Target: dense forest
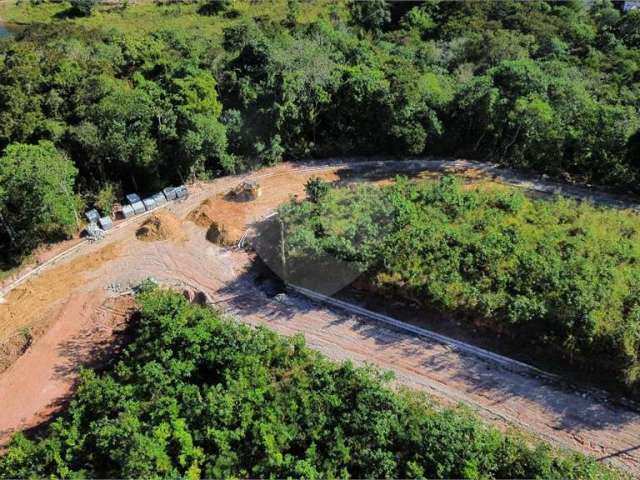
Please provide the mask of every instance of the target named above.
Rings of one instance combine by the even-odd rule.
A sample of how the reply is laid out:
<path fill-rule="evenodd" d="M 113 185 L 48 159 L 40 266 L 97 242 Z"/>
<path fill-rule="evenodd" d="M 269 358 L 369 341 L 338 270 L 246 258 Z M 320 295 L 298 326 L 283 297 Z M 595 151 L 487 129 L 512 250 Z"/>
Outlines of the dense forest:
<path fill-rule="evenodd" d="M 530 446 L 519 438 L 488 427 L 463 410 L 439 410 L 424 395 L 390 390 L 386 380 L 372 370 L 331 362 L 305 347 L 302 337 L 284 338 L 264 328 L 254 329 L 223 318 L 212 310 L 190 304 L 180 295 L 149 289 L 139 295 L 140 313 L 132 328 L 134 338 L 115 363 L 103 372 L 86 371 L 68 410 L 34 441 L 18 434 L 0 461 L 1 478 L 390 478 L 493 478 L 596 479 L 619 478 L 617 473 L 579 455 L 553 452 L 545 445 Z"/>
<path fill-rule="evenodd" d="M 75 0 L 69 4 L 35 2 L 8 12 L 29 25 L 16 38 L 0 41 L 0 254 L 5 265 L 14 264 L 41 242 L 64 238 L 79 227 L 78 214 L 84 205 L 97 205 L 104 213 L 124 190 L 149 191 L 170 184 L 289 160 L 344 155 L 384 155 L 399 158 L 435 154 L 493 161 L 571 180 L 601 184 L 624 191 L 637 190 L 640 164 L 640 10 L 624 11 L 624 2 L 540 1 L 441 2 L 436 0 L 397 2 L 251 1 L 100 6 L 89 0 Z M 137 18 L 136 23 L 123 27 L 126 18 Z"/>
<path fill-rule="evenodd" d="M 559 358 L 604 384 L 621 385 L 637 396 L 640 391 L 640 221 L 636 214 L 618 210 L 598 208 L 568 199 L 534 200 L 506 187 L 464 187 L 456 177 L 447 176 L 438 181 L 414 182 L 400 178 L 394 185 L 381 188 L 370 186 L 336 189 L 316 179 L 308 183 L 309 199 L 301 202 L 293 201 L 279 210 L 285 228 L 287 276 L 289 281 L 303 285 L 309 281 L 309 265 L 323 266 L 327 277 L 338 278 L 344 264 L 354 264 L 352 271 L 361 272 L 366 287 L 455 314 L 469 325 L 480 326 L 526 350 L 540 352 L 539 357 L 547 360 Z"/>

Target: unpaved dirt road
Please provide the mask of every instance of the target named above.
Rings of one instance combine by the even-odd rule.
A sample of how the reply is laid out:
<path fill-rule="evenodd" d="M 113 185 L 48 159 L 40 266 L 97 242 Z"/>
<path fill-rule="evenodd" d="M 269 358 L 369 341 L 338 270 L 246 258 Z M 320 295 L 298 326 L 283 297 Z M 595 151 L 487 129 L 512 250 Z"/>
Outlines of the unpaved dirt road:
<path fill-rule="evenodd" d="M 167 209 L 183 221 L 185 241 L 142 242 L 135 238 L 135 231 L 142 219 L 114 231 L 102 242 L 80 248 L 68 257 L 7 294 L 7 304 L 0 305 L 0 331 L 47 322 L 46 333 L 0 376 L 0 442 L 6 442 L 12 432 L 34 427 L 59 409 L 72 389 L 78 365 L 89 363 L 106 347 L 129 306 L 118 293 L 143 279 L 151 276 L 164 285 L 206 293 L 210 302 L 233 314 L 239 321 L 268 327 L 286 335 L 303 333 L 309 345 L 336 360 L 350 359 L 357 363 L 368 362 L 395 373 L 399 382 L 409 387 L 426 391 L 448 404 L 462 402 L 474 408 L 484 417 L 503 426 L 516 426 L 558 445 L 572 448 L 624 467 L 640 476 L 640 414 L 600 397 L 570 389 L 549 380 L 502 367 L 473 355 L 452 350 L 440 343 L 415 336 L 365 318 L 347 314 L 290 294 L 284 302 L 267 297 L 256 283 L 251 255 L 243 251 L 221 248 L 207 241 L 204 229 L 184 219 L 203 200 L 227 190 L 239 182 L 238 178 L 226 178 L 198 188 L 187 202 L 172 205 Z M 259 172 L 263 195 L 259 201 L 243 204 L 242 215 L 238 214 L 238 204 L 229 205 L 227 212 L 224 202 L 219 202 L 220 220 L 243 228 L 267 214 L 294 193 L 302 193 L 305 180 L 316 173 L 301 166 L 283 165 Z M 329 180 L 353 180 L 358 174 L 336 168 L 322 169 L 322 175 Z M 382 180 L 399 169 L 398 164 L 387 163 L 377 175 L 367 174 L 369 180 Z M 414 167 L 444 168 L 425 163 Z"/>

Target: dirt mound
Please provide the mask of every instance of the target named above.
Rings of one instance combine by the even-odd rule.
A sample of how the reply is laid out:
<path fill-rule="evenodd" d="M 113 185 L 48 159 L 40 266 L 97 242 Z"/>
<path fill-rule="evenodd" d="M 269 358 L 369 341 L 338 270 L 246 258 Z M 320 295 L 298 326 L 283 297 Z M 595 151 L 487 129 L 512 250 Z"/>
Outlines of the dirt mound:
<path fill-rule="evenodd" d="M 207 293 L 203 291 L 199 290 L 183 290 L 183 296 L 191 303 L 203 306 L 211 301 Z"/>
<path fill-rule="evenodd" d="M 198 207 L 191 211 L 188 216 L 187 219 L 191 221 L 197 225 L 204 228 L 208 228 L 214 220 L 212 216 L 212 211 L 213 203 L 212 199 L 207 199 L 201 203 Z"/>
<path fill-rule="evenodd" d="M 167 212 L 158 212 L 150 217 L 140 226 L 136 232 L 136 236 L 139 240 L 148 241 L 156 241 L 165 240 L 182 241 L 187 238 L 182 228 L 181 223 L 174 215 Z"/>
<path fill-rule="evenodd" d="M 242 230 L 232 226 L 222 224 L 221 222 L 210 222 L 210 224 L 206 234 L 206 239 L 213 243 L 224 246 L 230 246 L 237 245 L 243 234 Z"/>
<path fill-rule="evenodd" d="M 26 328 L 22 331 L 17 333 L 6 339 L 0 343 L 0 373 L 5 370 L 19 357 L 27 350 L 33 341 L 33 337 L 29 329 Z"/>
<path fill-rule="evenodd" d="M 207 240 L 213 243 L 223 246 L 232 246 L 238 243 L 243 234 L 243 229 L 235 225 L 242 222 L 240 214 L 234 214 L 233 210 L 228 207 L 234 205 L 228 202 L 220 195 L 205 200 L 188 215 L 187 219 L 199 226 L 207 229 L 206 236 Z M 226 217 L 231 217 L 231 221 L 219 221 L 220 216 Z"/>

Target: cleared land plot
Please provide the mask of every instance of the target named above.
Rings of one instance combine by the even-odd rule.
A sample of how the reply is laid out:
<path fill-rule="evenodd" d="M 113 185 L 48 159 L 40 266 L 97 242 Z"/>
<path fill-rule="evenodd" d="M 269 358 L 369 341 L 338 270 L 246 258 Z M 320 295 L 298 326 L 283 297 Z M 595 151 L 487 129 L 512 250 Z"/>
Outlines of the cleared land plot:
<path fill-rule="evenodd" d="M 2 327 L 7 332 L 42 320 L 49 323 L 45 335 L 36 340 L 26 353 L 0 376 L 0 430 L 5 442 L 12 431 L 35 426 L 58 409 L 72 388 L 77 366 L 89 360 L 81 355 L 73 355 L 72 340 L 83 338 L 83 350 L 102 345 L 105 337 L 91 332 L 109 301 L 130 285 L 150 276 L 167 285 L 191 291 L 203 292 L 208 300 L 234 313 L 240 321 L 256 325 L 264 325 L 286 334 L 304 333 L 309 345 L 338 360 L 350 358 L 359 363 L 369 362 L 395 372 L 399 382 L 410 387 L 428 391 L 447 402 L 463 402 L 477 409 L 483 416 L 505 426 L 514 425 L 554 442 L 624 465 L 636 474 L 640 473 L 640 414 L 582 391 L 572 391 L 541 379 L 517 373 L 452 350 L 442 345 L 399 332 L 366 319 L 349 315 L 291 296 L 286 304 L 268 297 L 256 285 L 251 256 L 244 252 L 220 248 L 206 240 L 206 230 L 185 219 L 205 199 L 227 191 L 242 180 L 238 177 L 223 179 L 195 188 L 187 202 L 170 206 L 172 213 L 181 221 L 186 237 L 184 244 L 171 241 L 141 242 L 134 237 L 139 221 L 112 232 L 103 243 L 85 246 L 59 264 L 46 270 L 26 284 L 21 299 L 8 294 L 9 303 L 0 306 L 3 315 L 8 306 L 24 305 L 24 315 L 13 315 Z M 268 214 L 292 192 L 301 191 L 306 180 L 318 172 L 298 166 L 283 165 L 258 172 L 256 178 L 263 188 L 262 203 L 243 205 L 252 213 L 235 222 L 245 226 Z M 390 176 L 404 169 L 404 163 L 388 164 Z M 85 262 L 89 266 L 72 277 L 74 262 Z M 44 296 L 53 287 L 57 293 L 55 301 L 49 304 Z M 321 171 L 340 175 L 339 165 Z M 26 306 L 40 302 L 43 308 L 30 309 Z M 96 261 L 107 252 L 110 260 Z M 46 304 L 56 310 L 53 314 L 45 309 Z M 229 209 L 228 218 L 238 218 Z M 424 168 L 434 165 L 426 162 Z"/>

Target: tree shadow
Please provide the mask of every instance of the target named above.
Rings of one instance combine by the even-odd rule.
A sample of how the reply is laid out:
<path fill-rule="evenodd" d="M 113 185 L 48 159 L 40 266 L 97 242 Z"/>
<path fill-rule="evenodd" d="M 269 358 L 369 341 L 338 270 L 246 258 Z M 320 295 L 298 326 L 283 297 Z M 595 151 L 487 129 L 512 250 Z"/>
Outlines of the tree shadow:
<path fill-rule="evenodd" d="M 291 293 L 286 285 L 278 276 L 274 274 L 268 266 L 260 257 L 256 256 L 236 279 L 217 291 L 216 295 L 225 299 L 225 313 L 242 317 L 258 314 L 262 317 L 274 321 L 289 320 L 301 312 L 306 312 L 316 307 L 311 303 L 297 298 L 294 304 L 290 300 Z"/>
<path fill-rule="evenodd" d="M 226 2 L 219 0 L 214 0 L 212 1 L 208 1 L 201 4 L 197 10 L 197 14 L 205 16 L 214 16 L 223 13 L 227 7 Z"/>
<path fill-rule="evenodd" d="M 72 6 L 64 10 L 57 12 L 53 15 L 53 18 L 59 20 L 80 18 L 87 15 L 85 15 L 77 11 L 77 9 Z"/>

